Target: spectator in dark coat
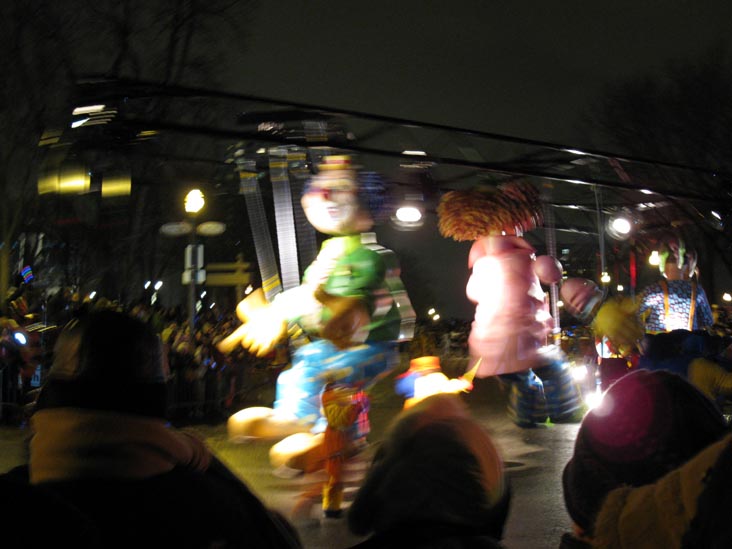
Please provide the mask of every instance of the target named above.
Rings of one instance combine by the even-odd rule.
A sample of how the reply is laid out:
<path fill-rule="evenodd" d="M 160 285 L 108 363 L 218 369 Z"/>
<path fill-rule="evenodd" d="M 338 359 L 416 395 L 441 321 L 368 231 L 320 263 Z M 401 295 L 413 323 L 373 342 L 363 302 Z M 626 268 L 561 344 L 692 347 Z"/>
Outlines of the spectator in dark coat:
<path fill-rule="evenodd" d="M 578 431 L 574 453 L 563 472 L 563 485 L 566 507 L 575 525 L 574 535 L 565 535 L 562 547 L 577 547 L 580 541 L 599 547 L 680 547 L 680 538 L 688 526 L 696 500 L 688 496 L 693 485 L 697 496 L 701 490 L 699 471 L 714 463 L 714 459 L 708 456 L 681 475 L 678 469 L 730 432 L 721 413 L 715 404 L 684 378 L 666 371 L 639 370 L 625 375 L 609 387 L 601 404 L 586 415 Z M 658 490 L 656 482 L 665 477 L 664 487 Z M 655 511 L 648 503 L 659 497 Z"/>
<path fill-rule="evenodd" d="M 3 480 L 30 483 L 29 490 L 39 488 L 75 508 L 93 527 L 93 534 L 103 547 L 301 547 L 294 529 L 280 515 L 266 508 L 247 486 L 213 456 L 203 442 L 183 432 L 172 429 L 166 421 L 166 388 L 158 336 L 139 320 L 113 311 L 100 311 L 69 323 L 60 336 L 55 349 L 55 358 L 47 380 L 41 390 L 31 422 L 32 432 L 29 465 L 11 470 Z"/>

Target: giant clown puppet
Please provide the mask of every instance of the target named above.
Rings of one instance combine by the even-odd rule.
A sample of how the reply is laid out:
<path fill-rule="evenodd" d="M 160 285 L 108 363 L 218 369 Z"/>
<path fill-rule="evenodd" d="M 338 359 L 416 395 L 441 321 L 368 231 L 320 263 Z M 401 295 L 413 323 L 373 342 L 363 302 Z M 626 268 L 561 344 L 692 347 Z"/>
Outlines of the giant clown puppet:
<path fill-rule="evenodd" d="M 516 423 L 523 426 L 531 426 L 546 420 L 563 421 L 580 419 L 582 408 L 579 392 L 571 377 L 568 366 L 557 345 L 547 345 L 552 326 L 546 296 L 541 285 L 555 283 L 561 279 L 561 264 L 550 256 L 535 257 L 535 249 L 522 237 L 523 233 L 538 226 L 543 218 L 538 192 L 530 183 L 512 182 L 490 190 L 450 191 L 443 196 L 438 207 L 439 228 L 442 235 L 460 241 L 473 241 L 467 262 L 472 271 L 466 290 L 468 298 L 476 304 L 475 315 L 468 341 L 472 369 L 477 364 L 476 377 L 498 376 L 510 385 L 509 414 Z"/>
<path fill-rule="evenodd" d="M 719 352 L 716 339 L 707 333 L 713 322 L 712 311 L 703 288 L 697 283 L 697 254 L 679 235 L 669 234 L 662 237 L 659 244 L 659 271 L 662 278 L 644 289 L 636 299 L 615 297 L 603 301 L 603 294 L 594 282 L 583 279 L 568 279 L 562 285 L 561 294 L 568 311 L 582 321 L 591 322 L 596 338 L 606 338 L 618 356 L 625 358 L 636 357 L 636 367 L 652 370 L 668 370 L 685 377 L 712 400 L 719 401 L 732 397 L 732 374 L 720 365 L 720 360 L 728 359 Z M 601 375 L 606 375 L 601 365 Z"/>
<path fill-rule="evenodd" d="M 363 244 L 361 232 L 370 230 L 374 222 L 374 215 L 383 205 L 385 189 L 381 180 L 375 174 L 357 171 L 347 156 L 329 156 L 319 166 L 319 172 L 306 184 L 301 201 L 307 219 L 318 231 L 332 237 L 324 241 L 317 257 L 306 270 L 299 286 L 280 293 L 270 303 L 259 288 L 237 305 L 237 315 L 243 324 L 218 344 L 221 352 L 229 352 L 240 345 L 258 356 L 265 356 L 286 336 L 288 323 L 296 322 L 308 336 L 309 342 L 294 350 L 291 367 L 278 375 L 274 408 L 255 407 L 242 410 L 231 416 L 228 422 L 228 434 L 233 440 L 249 438 L 284 439 L 273 447 L 270 456 L 273 465 L 285 465 L 294 456 L 309 452 L 316 456 L 327 424 L 321 408 L 321 392 L 327 380 L 334 381 L 363 391 L 390 372 L 398 362 L 395 342 L 399 339 L 402 320 L 399 307 L 389 291 L 399 273 L 394 254 L 384 248 Z"/>

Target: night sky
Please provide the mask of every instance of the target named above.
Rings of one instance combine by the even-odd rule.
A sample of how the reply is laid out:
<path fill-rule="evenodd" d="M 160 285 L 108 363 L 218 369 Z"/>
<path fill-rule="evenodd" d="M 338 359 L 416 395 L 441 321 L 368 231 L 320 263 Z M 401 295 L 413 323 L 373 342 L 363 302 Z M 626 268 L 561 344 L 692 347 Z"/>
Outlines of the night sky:
<path fill-rule="evenodd" d="M 574 127 L 577 114 L 598 97 L 603 84 L 658 70 L 670 59 L 692 59 L 717 42 L 729 43 L 732 4 L 728 2 L 658 1 L 521 1 L 499 2 L 490 0 L 422 1 L 417 0 L 350 2 L 301 0 L 282 2 L 261 2 L 253 17 L 253 23 L 244 27 L 250 49 L 241 57 L 241 73 L 231 81 L 235 91 L 400 117 L 565 144 L 586 145 L 587 136 Z"/>
<path fill-rule="evenodd" d="M 229 81 L 233 91 L 287 100 L 386 115 L 574 146 L 604 149 L 602 141 L 578 125 L 579 115 L 600 96 L 604 84 L 661 71 L 670 59 L 695 59 L 714 45 L 728 43 L 732 4 L 724 2 L 658 1 L 631 2 L 543 1 L 393 1 L 348 2 L 304 1 L 260 2 L 250 23 L 241 29 L 247 34 L 248 49 L 241 57 L 241 71 Z M 418 306 L 437 306 L 444 317 L 471 318 L 473 307 L 464 296 L 469 246 L 442 239 L 434 226 L 427 226 L 418 233 L 379 232 L 383 243 L 401 252 L 406 281 Z"/>

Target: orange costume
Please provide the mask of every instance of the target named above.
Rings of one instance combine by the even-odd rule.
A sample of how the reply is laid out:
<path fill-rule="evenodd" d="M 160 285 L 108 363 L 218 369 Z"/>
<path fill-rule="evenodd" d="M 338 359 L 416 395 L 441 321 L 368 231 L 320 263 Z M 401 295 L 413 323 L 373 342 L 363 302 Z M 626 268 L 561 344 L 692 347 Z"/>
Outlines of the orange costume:
<path fill-rule="evenodd" d="M 323 413 L 327 421 L 327 426 L 324 433 L 324 442 L 325 468 L 328 478 L 323 488 L 323 510 L 326 517 L 339 517 L 342 512 L 341 508 L 343 497 L 343 485 L 342 476 L 344 463 L 350 452 L 353 440 L 353 433 L 354 423 L 365 407 L 363 393 L 351 386 L 328 382 L 324 388 L 321 397 Z"/>

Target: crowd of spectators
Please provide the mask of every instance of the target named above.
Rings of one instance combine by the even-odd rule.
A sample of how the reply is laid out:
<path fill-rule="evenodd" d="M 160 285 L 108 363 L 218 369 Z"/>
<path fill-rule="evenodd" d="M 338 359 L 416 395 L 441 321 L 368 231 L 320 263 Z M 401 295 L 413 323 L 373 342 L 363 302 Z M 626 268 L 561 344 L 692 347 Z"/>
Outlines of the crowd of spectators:
<path fill-rule="evenodd" d="M 287 362 L 285 349 L 278 349 L 269 356 L 260 358 L 250 355 L 243 348 L 225 355 L 216 349 L 216 343 L 231 332 L 239 322 L 233 311 L 223 311 L 217 308 L 204 309 L 197 315 L 193 337 L 190 332 L 190 322 L 185 309 L 179 306 L 166 308 L 144 302 L 128 305 L 101 297 L 94 299 L 79 300 L 72 292 L 59 292 L 49 298 L 37 312 L 28 316 L 29 320 L 17 317 L 16 327 L 36 323 L 54 327 L 46 332 L 44 346 L 48 351 L 43 357 L 36 357 L 44 373 L 50 365 L 55 333 L 74 317 L 83 315 L 85 311 L 109 309 L 127 313 L 149 325 L 161 338 L 164 348 L 164 365 L 167 378 L 169 406 L 169 416 L 172 420 L 215 421 L 227 416 L 245 405 L 266 401 L 273 389 L 275 376 Z M 27 383 L 23 390 L 14 392 L 13 402 L 6 402 L 6 407 L 22 406 L 29 397 L 25 393 L 33 389 Z M 28 367 L 31 374 L 36 369 Z"/>
<path fill-rule="evenodd" d="M 217 420 L 227 416 L 241 407 L 267 397 L 264 393 L 273 390 L 274 380 L 279 372 L 288 363 L 283 354 L 287 349 L 278 349 L 268 356 L 261 358 L 253 357 L 243 347 L 227 354 L 221 353 L 216 347 L 217 342 L 233 331 L 239 322 L 233 312 L 222 312 L 215 308 L 203 311 L 196 317 L 195 332 L 191 338 L 190 321 L 180 307 L 164 309 L 138 303 L 129 309 L 130 314 L 148 324 L 160 335 L 164 350 L 165 369 L 168 381 L 169 417 L 174 420 Z"/>

